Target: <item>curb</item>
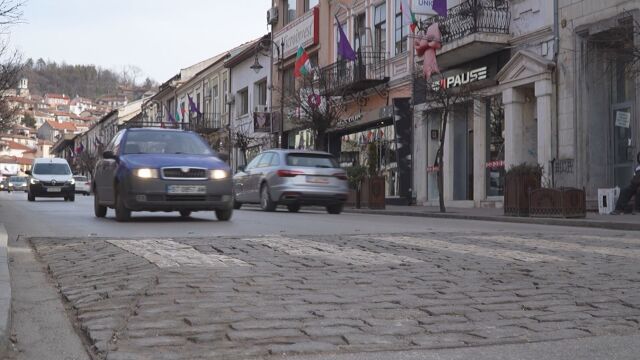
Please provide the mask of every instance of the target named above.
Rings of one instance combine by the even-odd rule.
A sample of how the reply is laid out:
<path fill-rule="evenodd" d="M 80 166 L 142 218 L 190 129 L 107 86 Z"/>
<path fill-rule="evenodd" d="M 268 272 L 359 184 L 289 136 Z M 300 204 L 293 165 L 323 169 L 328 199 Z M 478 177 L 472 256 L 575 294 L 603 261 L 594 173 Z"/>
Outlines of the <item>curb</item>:
<path fill-rule="evenodd" d="M 8 235 L 4 226 L 1 222 L 0 225 L 0 353 L 6 349 L 9 343 L 11 316 L 11 289 L 10 276 L 8 264 L 7 248 L 8 242 Z"/>
<path fill-rule="evenodd" d="M 594 228 L 627 231 L 640 231 L 640 219 L 638 223 L 616 222 L 606 222 L 585 220 L 542 218 L 533 218 L 519 217 L 470 215 L 446 213 L 431 213 L 404 211 L 391 211 L 379 210 L 357 209 L 344 209 L 343 213 L 358 214 L 367 214 L 432 218 L 460 220 L 471 220 L 510 223 L 518 223 L 540 225 L 545 225 L 575 227 Z"/>

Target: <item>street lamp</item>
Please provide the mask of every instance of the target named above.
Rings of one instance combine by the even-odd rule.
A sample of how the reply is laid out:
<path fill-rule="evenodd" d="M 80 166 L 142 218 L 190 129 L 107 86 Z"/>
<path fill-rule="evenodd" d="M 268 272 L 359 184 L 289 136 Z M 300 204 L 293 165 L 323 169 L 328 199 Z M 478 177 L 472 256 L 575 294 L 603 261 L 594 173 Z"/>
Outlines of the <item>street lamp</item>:
<path fill-rule="evenodd" d="M 281 94 L 280 101 L 280 120 L 278 144 L 279 148 L 283 148 L 283 143 L 284 109 L 284 75 L 283 71 L 284 49 L 284 39 L 282 39 L 280 44 L 274 42 L 272 38 L 262 38 L 256 45 L 256 52 L 254 62 L 249 68 L 253 70 L 258 74 L 263 68 L 259 61 L 258 57 L 263 51 L 268 50 L 270 54 L 270 75 L 271 83 L 273 80 L 273 62 L 274 60 L 272 47 L 275 47 L 277 55 L 278 66 L 278 70 L 280 74 L 281 85 L 280 90 Z M 273 100 L 273 86 L 270 85 L 270 90 L 269 109 L 272 110 Z M 271 112 L 271 117 L 272 125 L 273 127 L 273 112 Z"/>

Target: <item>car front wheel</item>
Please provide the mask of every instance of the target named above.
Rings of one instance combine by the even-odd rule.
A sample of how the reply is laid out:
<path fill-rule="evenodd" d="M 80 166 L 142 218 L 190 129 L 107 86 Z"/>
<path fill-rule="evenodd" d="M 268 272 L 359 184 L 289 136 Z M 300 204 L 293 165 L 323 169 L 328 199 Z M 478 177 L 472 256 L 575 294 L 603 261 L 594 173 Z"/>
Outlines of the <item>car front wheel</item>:
<path fill-rule="evenodd" d="M 233 213 L 233 209 L 217 209 L 216 211 L 215 209 L 216 218 L 220 221 L 229 221 L 231 218 Z"/>
<path fill-rule="evenodd" d="M 99 197 L 97 191 L 96 191 L 94 195 L 94 215 L 99 218 L 104 218 L 106 215 L 107 211 L 107 207 L 99 204 Z"/>
<path fill-rule="evenodd" d="M 28 201 L 32 202 L 35 201 L 35 196 L 30 193 L 28 193 Z"/>
<path fill-rule="evenodd" d="M 343 208 L 343 204 L 336 204 L 334 205 L 330 205 L 326 207 L 327 212 L 330 214 L 339 214 L 342 212 Z"/>
<path fill-rule="evenodd" d="M 131 210 L 125 207 L 123 196 L 121 191 L 118 191 L 116 195 L 116 201 L 115 210 L 116 220 L 119 222 L 125 222 L 130 220 L 131 214 Z"/>
<path fill-rule="evenodd" d="M 189 210 L 180 210 L 179 212 L 181 217 L 186 218 L 190 216 L 191 215 L 191 211 Z"/>

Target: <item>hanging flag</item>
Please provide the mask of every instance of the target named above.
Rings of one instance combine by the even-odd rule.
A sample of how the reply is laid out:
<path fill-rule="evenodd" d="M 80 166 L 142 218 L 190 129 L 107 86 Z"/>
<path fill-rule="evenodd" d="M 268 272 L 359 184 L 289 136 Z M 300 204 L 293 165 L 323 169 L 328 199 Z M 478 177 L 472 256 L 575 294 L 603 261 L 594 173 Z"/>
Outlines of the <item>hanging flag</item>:
<path fill-rule="evenodd" d="M 76 148 L 76 152 L 77 154 L 81 154 L 84 150 L 84 146 L 81 142 L 80 145 Z"/>
<path fill-rule="evenodd" d="M 168 121 L 172 123 L 176 123 L 176 119 L 174 117 L 171 113 L 171 112 L 165 104 L 164 107 L 165 107 L 168 119 Z"/>
<path fill-rule="evenodd" d="M 298 49 L 296 59 L 294 71 L 294 76 L 297 77 L 305 76 L 311 73 L 312 68 L 311 67 L 311 63 L 307 52 L 306 52 L 301 45 Z"/>
<path fill-rule="evenodd" d="M 433 9 L 439 16 L 446 17 L 447 15 L 447 0 L 433 0 Z"/>
<path fill-rule="evenodd" d="M 339 33 L 338 46 L 337 53 L 344 59 L 355 61 L 356 59 L 356 54 L 353 49 L 349 42 L 347 37 L 336 15 L 335 17 L 337 24 Z"/>
<path fill-rule="evenodd" d="M 405 17 L 407 21 L 409 24 L 411 32 L 414 33 L 418 23 L 415 15 L 408 4 L 407 0 L 402 0 L 400 4 L 400 8 L 401 12 Z"/>
<path fill-rule="evenodd" d="M 190 95 L 186 95 L 188 96 L 189 107 L 189 111 L 197 113 L 198 115 L 202 115 L 202 114 L 199 109 L 199 108 L 195 103 Z"/>
<path fill-rule="evenodd" d="M 185 121 L 186 117 L 185 116 L 186 111 L 185 104 L 183 101 L 181 104 L 180 102 L 180 109 L 181 117 L 182 121 Z"/>
<path fill-rule="evenodd" d="M 175 118 L 176 122 L 181 122 L 182 120 L 181 115 L 180 117 L 181 112 L 180 107 L 176 102 L 176 113 Z"/>
<path fill-rule="evenodd" d="M 95 143 L 96 146 L 103 146 L 103 144 L 98 137 L 97 135 L 95 138 L 94 144 Z"/>

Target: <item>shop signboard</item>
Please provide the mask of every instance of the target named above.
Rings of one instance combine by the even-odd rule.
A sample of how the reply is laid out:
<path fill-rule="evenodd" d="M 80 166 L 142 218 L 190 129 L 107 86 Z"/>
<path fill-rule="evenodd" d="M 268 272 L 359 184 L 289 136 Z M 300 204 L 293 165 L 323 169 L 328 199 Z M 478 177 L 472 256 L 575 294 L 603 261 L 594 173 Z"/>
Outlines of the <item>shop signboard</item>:
<path fill-rule="evenodd" d="M 281 50 L 285 59 L 295 54 L 300 46 L 304 48 L 317 44 L 319 41 L 319 9 L 317 7 L 303 16 L 295 20 L 273 35 L 273 42 L 278 45 L 284 44 L 284 49 Z M 277 54 L 274 46 L 274 59 L 277 59 Z"/>
<path fill-rule="evenodd" d="M 254 128 L 254 132 L 271 132 L 271 113 L 267 112 L 253 112 Z"/>
<path fill-rule="evenodd" d="M 488 78 L 488 66 L 483 66 L 467 71 L 462 71 L 443 78 L 438 81 L 433 82 L 432 88 L 436 91 L 442 88 L 446 89 L 453 88 L 483 80 Z"/>

